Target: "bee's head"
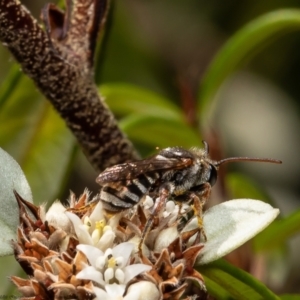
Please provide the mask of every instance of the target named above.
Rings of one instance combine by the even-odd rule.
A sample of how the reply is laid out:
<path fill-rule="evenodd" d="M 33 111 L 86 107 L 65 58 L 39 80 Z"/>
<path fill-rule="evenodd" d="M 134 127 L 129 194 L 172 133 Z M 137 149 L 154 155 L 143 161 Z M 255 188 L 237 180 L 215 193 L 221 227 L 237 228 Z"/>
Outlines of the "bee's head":
<path fill-rule="evenodd" d="M 209 157 L 209 146 L 207 142 L 203 141 L 202 141 L 204 145 L 204 150 L 200 153 L 201 157 L 204 157 L 203 161 L 205 173 L 203 180 L 208 183 L 212 186 L 216 183 L 218 175 L 218 167 L 216 164 L 216 162 L 212 161 Z"/>

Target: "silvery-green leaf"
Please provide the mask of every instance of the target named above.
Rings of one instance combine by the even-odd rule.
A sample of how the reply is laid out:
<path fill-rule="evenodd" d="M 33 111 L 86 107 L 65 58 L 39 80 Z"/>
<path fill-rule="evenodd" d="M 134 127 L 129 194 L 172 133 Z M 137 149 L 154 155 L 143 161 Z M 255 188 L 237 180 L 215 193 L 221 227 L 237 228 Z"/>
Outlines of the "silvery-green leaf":
<path fill-rule="evenodd" d="M 210 208 L 203 216 L 204 229 L 207 237 L 207 241 L 204 246 L 203 250 L 201 251 L 197 261 L 198 264 L 205 264 L 218 259 L 240 246 L 253 237 L 269 225 L 279 214 L 279 210 L 262 201 L 249 199 L 238 199 L 234 200 L 228 201 L 225 202 Z"/>
<path fill-rule="evenodd" d="M 21 169 L 19 165 L 10 155 L 0 148 L 0 206 L 1 204 L 0 213 L 0 256 L 8 255 L 13 253 L 12 248 L 10 242 L 12 239 L 16 239 L 17 229 L 19 222 L 19 209 L 14 195 L 13 190 L 16 190 L 20 196 L 28 201 L 32 201 L 32 196 L 30 188 L 24 174 Z"/>

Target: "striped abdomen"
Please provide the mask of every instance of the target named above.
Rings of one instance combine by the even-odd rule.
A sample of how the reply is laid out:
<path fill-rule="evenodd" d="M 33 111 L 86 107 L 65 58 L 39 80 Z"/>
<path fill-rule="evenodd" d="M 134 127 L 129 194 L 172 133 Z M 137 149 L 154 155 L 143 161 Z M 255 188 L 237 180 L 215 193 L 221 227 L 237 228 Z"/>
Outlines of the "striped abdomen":
<path fill-rule="evenodd" d="M 149 191 L 159 178 L 159 173 L 155 172 L 148 175 L 142 174 L 136 178 L 128 182 L 107 183 L 102 189 L 100 194 L 100 198 L 103 204 L 104 209 L 110 212 L 114 212 L 116 213 L 131 208 L 139 202 Z"/>

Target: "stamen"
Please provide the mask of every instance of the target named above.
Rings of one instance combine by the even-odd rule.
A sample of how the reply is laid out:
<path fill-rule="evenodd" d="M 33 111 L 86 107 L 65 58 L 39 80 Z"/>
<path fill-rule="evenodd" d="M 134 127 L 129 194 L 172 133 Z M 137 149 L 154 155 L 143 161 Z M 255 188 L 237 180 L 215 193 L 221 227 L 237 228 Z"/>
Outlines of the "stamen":
<path fill-rule="evenodd" d="M 87 215 L 84 219 L 84 222 L 83 223 L 85 227 L 87 230 L 88 232 L 90 228 L 91 228 L 92 224 L 92 223 L 89 217 Z"/>
<path fill-rule="evenodd" d="M 100 270 L 103 270 L 106 264 L 106 258 L 103 256 L 101 256 L 97 258 L 96 263 L 96 268 Z"/>
<path fill-rule="evenodd" d="M 115 272 L 115 278 L 118 280 L 119 284 L 123 284 L 125 281 L 125 276 L 124 272 L 120 269 L 116 269 Z"/>
<path fill-rule="evenodd" d="M 108 268 L 114 268 L 116 265 L 116 260 L 112 255 L 112 257 L 108 259 L 108 263 L 107 264 Z"/>
<path fill-rule="evenodd" d="M 114 278 L 114 270 L 112 268 L 108 268 L 104 273 L 104 279 L 106 283 L 110 283 L 110 280 Z"/>
<path fill-rule="evenodd" d="M 118 257 L 114 260 L 116 260 L 116 267 L 120 267 L 118 268 L 123 267 L 124 262 L 124 258 L 120 256 L 121 257 Z"/>

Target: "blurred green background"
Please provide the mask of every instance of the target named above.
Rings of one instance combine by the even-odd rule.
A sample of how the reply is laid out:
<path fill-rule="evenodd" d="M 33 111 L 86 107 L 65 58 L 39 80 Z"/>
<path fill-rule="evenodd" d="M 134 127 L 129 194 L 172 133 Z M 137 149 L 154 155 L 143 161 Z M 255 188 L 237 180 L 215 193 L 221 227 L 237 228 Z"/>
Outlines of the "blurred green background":
<path fill-rule="evenodd" d="M 132 140 L 143 156 L 153 153 L 156 146 L 163 147 L 175 144 L 186 147 L 201 146 L 201 139 L 207 140 L 211 146 L 212 158 L 218 159 L 229 156 L 247 156 L 277 158 L 283 160 L 283 165 L 249 164 L 235 164 L 228 169 L 241 172 L 259 185 L 266 198 L 273 200 L 284 216 L 299 208 L 300 144 L 300 101 L 300 10 L 300 1 L 284 0 L 247 1 L 155 0 L 151 1 L 119 0 L 112 3 L 112 8 L 95 69 L 95 77 L 100 90 L 119 119 L 121 126 Z M 99 190 L 95 182 L 96 174 L 78 149 L 74 150 L 75 141 L 31 82 L 18 71 L 13 59 L 6 49 L 0 45 L 1 68 L 0 68 L 0 145 L 20 162 L 32 188 L 36 202 L 51 201 L 58 197 L 63 200 L 67 199 L 70 189 L 78 195 L 87 187 L 95 193 Z M 300 292 L 299 281 L 300 262 L 298 258 L 299 237 L 294 236 L 288 242 L 285 254 L 270 272 L 252 272 L 279 293 Z M 237 41 L 228 56 L 224 51 L 222 57 L 224 65 L 220 64 L 210 73 L 206 70 L 227 41 L 250 22 L 265 14 L 276 10 L 289 8 L 295 15 L 295 20 L 288 16 L 273 33 L 264 38 L 264 29 L 253 35 L 247 34 L 239 47 Z M 23 1 L 37 18 L 46 1 Z M 221 76 L 221 86 L 209 87 L 210 82 L 218 82 L 217 75 Z M 276 28 L 276 22 L 270 16 L 268 20 Z M 251 195 L 245 189 L 241 196 Z M 230 191 L 228 197 L 240 194 Z M 43 136 L 42 143 L 38 136 Z M 210 95 L 208 89 L 214 90 Z M 243 59 L 238 58 L 244 53 Z M 234 66 L 235 59 L 239 62 Z M 250 45 L 248 51 L 245 45 Z"/>

